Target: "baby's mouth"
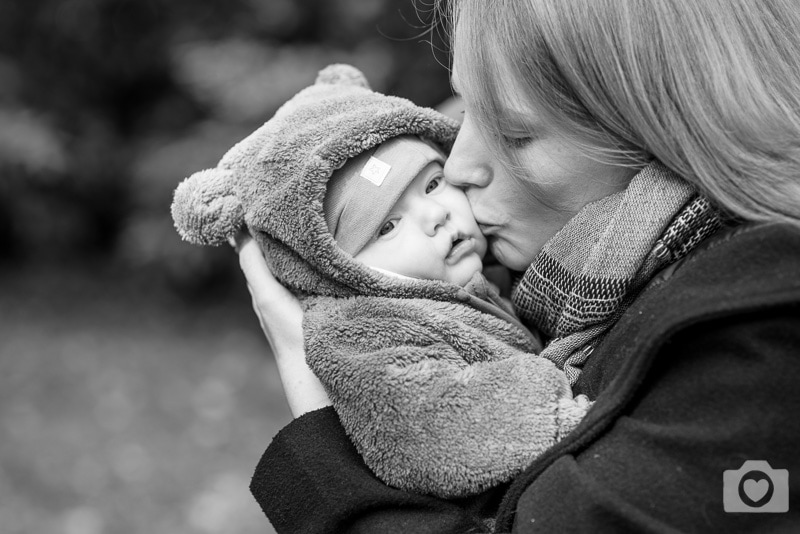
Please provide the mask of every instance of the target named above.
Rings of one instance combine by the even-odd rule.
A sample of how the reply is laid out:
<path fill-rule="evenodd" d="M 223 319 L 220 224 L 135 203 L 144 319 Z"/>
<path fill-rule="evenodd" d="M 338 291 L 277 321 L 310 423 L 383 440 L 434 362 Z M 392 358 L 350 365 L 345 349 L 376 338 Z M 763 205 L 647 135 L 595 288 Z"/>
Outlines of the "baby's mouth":
<path fill-rule="evenodd" d="M 469 236 L 458 234 L 452 242 L 450 250 L 445 259 L 447 263 L 455 263 L 461 260 L 465 256 L 474 250 L 476 241 Z"/>

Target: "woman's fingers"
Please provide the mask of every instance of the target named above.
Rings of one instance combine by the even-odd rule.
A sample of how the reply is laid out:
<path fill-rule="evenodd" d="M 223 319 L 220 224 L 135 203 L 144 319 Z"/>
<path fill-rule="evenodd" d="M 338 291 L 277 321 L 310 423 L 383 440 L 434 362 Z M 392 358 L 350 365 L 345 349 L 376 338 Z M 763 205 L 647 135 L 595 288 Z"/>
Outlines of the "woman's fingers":
<path fill-rule="evenodd" d="M 239 256 L 240 266 L 245 276 L 255 312 L 274 354 L 289 405 L 293 415 L 297 417 L 309 411 L 321 408 L 331 404 L 324 387 L 308 366 L 305 360 L 302 325 L 303 314 L 299 300 L 272 275 L 260 248 L 247 232 L 241 232 L 230 241 Z"/>
<path fill-rule="evenodd" d="M 277 357 L 288 356 L 299 353 L 301 358 L 304 358 L 302 347 L 302 321 L 303 313 L 299 300 L 272 275 L 259 246 L 247 232 L 240 232 L 234 239 L 234 248 L 238 251 L 240 265 L 246 280 L 258 321 Z"/>
<path fill-rule="evenodd" d="M 240 232 L 235 238 L 234 248 L 238 251 L 240 266 L 244 275 L 262 326 L 265 318 L 260 315 L 278 312 L 282 313 L 300 311 L 300 303 L 293 294 L 277 281 L 270 271 L 265 259 L 258 245 L 248 233 Z"/>
<path fill-rule="evenodd" d="M 257 294 L 262 294 L 270 290 L 277 282 L 270 272 L 265 259 L 260 249 L 250 235 L 245 232 L 241 232 L 236 236 L 234 247 L 238 254 L 240 266 L 250 289 L 254 296 Z"/>

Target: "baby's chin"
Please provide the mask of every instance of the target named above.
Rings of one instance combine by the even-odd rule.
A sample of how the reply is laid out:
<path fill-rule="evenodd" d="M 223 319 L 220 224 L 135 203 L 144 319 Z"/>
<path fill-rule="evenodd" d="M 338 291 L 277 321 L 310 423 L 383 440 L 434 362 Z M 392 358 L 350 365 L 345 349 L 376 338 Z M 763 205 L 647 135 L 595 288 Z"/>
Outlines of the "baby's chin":
<path fill-rule="evenodd" d="M 476 274 L 481 272 L 483 267 L 481 259 L 476 254 L 474 259 L 470 258 L 464 261 L 451 271 L 447 281 L 460 286 L 466 286 Z"/>

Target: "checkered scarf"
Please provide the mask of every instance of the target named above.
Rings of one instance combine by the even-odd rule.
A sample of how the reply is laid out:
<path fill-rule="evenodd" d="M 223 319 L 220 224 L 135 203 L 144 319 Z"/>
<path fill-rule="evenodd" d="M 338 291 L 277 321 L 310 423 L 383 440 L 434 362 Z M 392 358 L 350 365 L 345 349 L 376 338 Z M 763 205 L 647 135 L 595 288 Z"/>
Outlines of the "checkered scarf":
<path fill-rule="evenodd" d="M 548 242 L 525 273 L 513 292 L 513 301 L 520 318 L 532 327 L 537 328 L 552 339 L 541 354 L 563 368 L 571 384 L 575 383 L 586 358 L 639 292 L 658 271 L 685 256 L 721 225 L 719 215 L 704 196 L 700 195 L 685 181 L 656 161 L 637 174 L 626 190 L 587 205 Z"/>

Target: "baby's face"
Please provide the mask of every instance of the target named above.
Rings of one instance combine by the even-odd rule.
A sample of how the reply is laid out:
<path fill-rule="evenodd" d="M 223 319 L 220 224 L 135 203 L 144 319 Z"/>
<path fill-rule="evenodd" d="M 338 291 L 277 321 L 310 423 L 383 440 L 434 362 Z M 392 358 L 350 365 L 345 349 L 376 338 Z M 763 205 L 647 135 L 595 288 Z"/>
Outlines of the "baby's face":
<path fill-rule="evenodd" d="M 414 278 L 441 280 L 464 286 L 482 267 L 482 259 L 486 251 L 486 242 L 473 216 L 468 200 L 462 190 L 444 181 L 442 165 L 438 162 L 430 162 L 412 181 L 384 220 L 373 238 L 354 258 L 368 265 Z"/>

